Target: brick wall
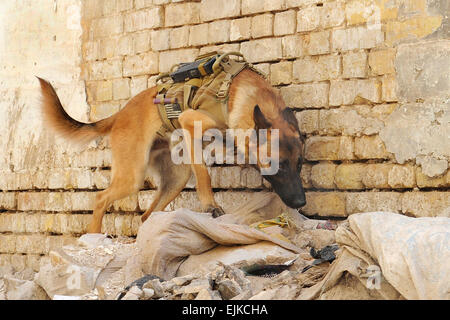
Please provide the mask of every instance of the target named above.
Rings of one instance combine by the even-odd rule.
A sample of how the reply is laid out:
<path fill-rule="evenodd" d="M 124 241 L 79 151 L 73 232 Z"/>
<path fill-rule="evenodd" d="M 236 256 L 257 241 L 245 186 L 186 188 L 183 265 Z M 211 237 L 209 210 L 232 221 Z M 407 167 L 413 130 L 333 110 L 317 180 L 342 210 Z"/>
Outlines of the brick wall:
<path fill-rule="evenodd" d="M 86 87 L 87 113 L 90 122 L 102 119 L 120 110 L 130 97 L 154 85 L 156 76 L 176 63 L 191 61 L 199 54 L 214 50 L 241 51 L 247 59 L 268 75 L 269 81 L 280 90 L 288 105 L 294 109 L 302 132 L 306 136 L 305 163 L 301 176 L 307 191 L 307 204 L 303 211 L 306 215 L 341 218 L 357 212 L 383 210 L 415 216 L 450 216 L 449 130 L 450 108 L 449 102 L 450 78 L 441 75 L 450 65 L 448 5 L 445 1 L 407 0 L 207 0 L 197 1 L 141 0 L 84 0 L 81 5 L 80 72 L 78 76 Z M 74 241 L 76 235 L 85 232 L 96 191 L 107 187 L 110 179 L 110 154 L 107 141 L 92 143 L 87 149 L 68 152 L 59 150 L 49 165 L 43 158 L 26 169 L 4 168 L 0 185 L 0 241 L 0 263 L 38 268 L 40 259 L 54 246 Z M 226 209 L 251 197 L 254 191 L 271 188 L 254 169 L 234 167 L 212 167 L 211 174 L 218 202 Z M 148 208 L 154 193 L 150 185 L 136 195 L 116 202 L 104 221 L 104 231 L 114 235 L 135 235 L 140 222 L 138 214 Z M 195 190 L 187 188 L 168 208 L 172 209 L 180 207 L 199 208 Z M 66 106 L 70 99 L 64 95 L 60 98 Z M 76 108 L 71 107 L 68 113 L 76 115 Z M 57 90 L 62 82 L 56 79 Z M 43 162 L 48 169 L 41 169 Z"/>

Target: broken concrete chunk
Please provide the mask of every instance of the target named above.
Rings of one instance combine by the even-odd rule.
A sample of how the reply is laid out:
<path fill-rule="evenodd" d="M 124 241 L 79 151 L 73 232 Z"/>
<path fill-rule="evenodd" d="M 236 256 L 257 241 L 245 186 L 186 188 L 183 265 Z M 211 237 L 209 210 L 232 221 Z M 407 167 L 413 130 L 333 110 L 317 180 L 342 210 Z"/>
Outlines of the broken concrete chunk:
<path fill-rule="evenodd" d="M 130 288 L 129 292 L 133 294 L 138 296 L 139 297 L 143 296 L 143 291 L 136 286 L 132 286 L 134 287 Z"/>
<path fill-rule="evenodd" d="M 186 275 L 188 276 L 178 277 L 174 278 L 169 281 L 173 282 L 173 283 L 178 286 L 182 286 L 193 280 L 196 277 L 193 275 Z"/>
<path fill-rule="evenodd" d="M 2 279 L 4 279 L 4 283 L 6 294 L 6 300 L 49 300 L 48 296 L 42 288 L 38 286 L 35 282 L 26 280 L 22 280 L 16 279 L 10 276 L 6 276 Z"/>
<path fill-rule="evenodd" d="M 242 292 L 242 288 L 238 285 L 236 281 L 228 279 L 224 279 L 218 283 L 218 290 L 224 300 L 229 300 L 238 295 Z"/>
<path fill-rule="evenodd" d="M 154 297 L 155 293 L 156 292 L 152 289 L 148 288 L 144 288 L 143 291 L 145 300 L 146 299 L 150 299 Z"/>
<path fill-rule="evenodd" d="M 200 290 L 195 300 L 222 300 L 222 299 L 219 292 L 215 290 L 207 289 L 204 289 Z"/>
<path fill-rule="evenodd" d="M 154 297 L 156 298 L 160 298 L 164 296 L 164 290 L 162 286 L 160 281 L 157 279 L 153 279 L 144 284 L 143 289 L 152 289 L 154 292 Z"/>
<path fill-rule="evenodd" d="M 127 292 L 123 298 L 121 299 L 124 300 L 139 300 L 139 296 L 131 292 Z"/>
<path fill-rule="evenodd" d="M 253 295 L 253 293 L 251 289 L 250 289 L 242 292 L 238 295 L 230 299 L 231 300 L 249 300 Z"/>
<path fill-rule="evenodd" d="M 113 245 L 113 241 L 109 238 L 108 239 L 106 234 L 83 234 L 77 241 L 78 244 L 89 249 L 95 248 L 101 246 Z"/>
<path fill-rule="evenodd" d="M 248 300 L 273 300 L 276 294 L 276 291 L 278 290 L 272 289 L 268 290 L 262 291 L 261 292 L 255 295 Z"/>
<path fill-rule="evenodd" d="M 184 293 L 197 293 L 201 291 L 203 289 L 211 289 L 211 284 L 209 280 L 205 279 L 195 279 L 197 280 L 193 280 L 188 286 L 184 287 Z"/>

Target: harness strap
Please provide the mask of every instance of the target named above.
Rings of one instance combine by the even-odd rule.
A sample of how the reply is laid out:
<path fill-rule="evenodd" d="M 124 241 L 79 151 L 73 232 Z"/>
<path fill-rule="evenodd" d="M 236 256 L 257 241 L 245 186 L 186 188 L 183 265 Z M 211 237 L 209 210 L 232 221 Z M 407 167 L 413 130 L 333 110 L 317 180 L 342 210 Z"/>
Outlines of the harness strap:
<path fill-rule="evenodd" d="M 236 76 L 247 66 L 248 66 L 248 63 L 244 61 L 237 61 L 228 59 L 226 62 L 222 61 L 221 65 L 226 73 L 225 79 L 224 80 L 218 92 L 217 93 L 217 98 L 220 100 L 225 100 L 228 96 L 229 89 L 233 79 Z"/>

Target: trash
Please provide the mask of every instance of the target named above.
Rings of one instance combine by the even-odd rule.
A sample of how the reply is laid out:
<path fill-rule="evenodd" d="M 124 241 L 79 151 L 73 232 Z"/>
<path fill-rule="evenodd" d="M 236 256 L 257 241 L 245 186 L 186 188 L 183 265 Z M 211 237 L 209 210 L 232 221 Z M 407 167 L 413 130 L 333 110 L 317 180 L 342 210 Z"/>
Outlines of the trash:
<path fill-rule="evenodd" d="M 268 241 L 275 245 L 285 252 L 297 253 L 301 251 L 295 245 L 278 239 L 248 226 L 222 222 L 220 218 L 214 219 L 208 214 L 194 212 L 186 209 L 180 209 L 173 212 L 155 212 L 141 226 L 136 240 L 143 272 L 156 275 L 166 280 L 177 276 L 177 271 L 188 256 L 201 254 L 219 245 L 223 246 L 256 244 L 262 241 Z M 198 268 L 199 264 L 194 267 Z"/>
<path fill-rule="evenodd" d="M 324 262 L 330 262 L 334 261 L 336 257 L 334 252 L 340 248 L 336 245 L 332 245 L 334 246 L 327 246 L 322 249 L 318 251 L 317 251 L 313 248 L 310 249 L 310 253 L 313 258 L 315 258 L 311 265 L 305 267 L 302 272 L 305 272 L 312 267 L 320 264 Z"/>
<path fill-rule="evenodd" d="M 294 260 L 287 261 L 286 263 L 277 265 L 265 264 L 254 264 L 250 266 L 240 268 L 244 271 L 245 275 L 259 276 L 268 277 L 272 277 L 277 275 L 286 270 L 291 266 L 292 266 L 297 259 L 292 259 Z"/>
<path fill-rule="evenodd" d="M 338 256 L 331 266 L 330 270 L 321 282 L 310 288 L 304 289 L 298 299 L 346 299 L 350 298 L 363 299 L 450 299 L 450 250 L 448 250 L 450 235 L 450 219 L 443 217 L 412 218 L 393 213 L 381 212 L 353 214 L 348 219 L 348 223 L 341 225 L 336 231 L 336 240 L 340 248 Z"/>

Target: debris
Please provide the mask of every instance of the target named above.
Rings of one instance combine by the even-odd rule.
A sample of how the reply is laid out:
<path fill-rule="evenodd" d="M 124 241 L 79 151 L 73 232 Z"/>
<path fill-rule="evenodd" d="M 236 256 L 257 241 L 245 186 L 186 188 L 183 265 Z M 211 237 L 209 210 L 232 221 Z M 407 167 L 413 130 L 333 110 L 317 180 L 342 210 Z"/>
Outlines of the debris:
<path fill-rule="evenodd" d="M 152 298 L 155 294 L 155 291 L 152 289 L 148 288 L 144 288 L 143 290 L 144 296 L 144 298 L 148 300 Z"/>
<path fill-rule="evenodd" d="M 201 289 L 195 299 L 196 300 L 222 300 L 221 296 L 218 291 L 209 289 Z"/>
<path fill-rule="evenodd" d="M 238 295 L 242 292 L 242 288 L 238 285 L 236 281 L 229 279 L 224 279 L 217 283 L 217 288 L 221 295 L 224 300 L 229 300 Z"/>

